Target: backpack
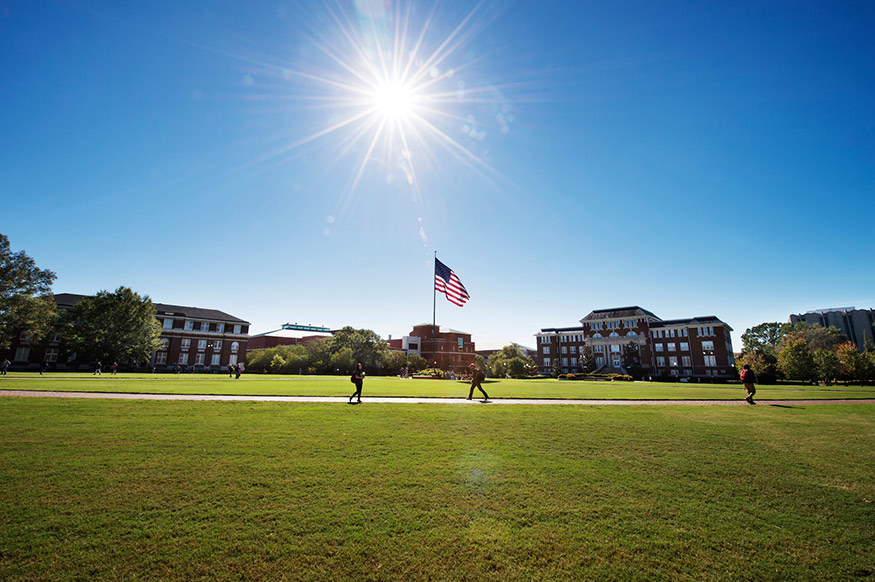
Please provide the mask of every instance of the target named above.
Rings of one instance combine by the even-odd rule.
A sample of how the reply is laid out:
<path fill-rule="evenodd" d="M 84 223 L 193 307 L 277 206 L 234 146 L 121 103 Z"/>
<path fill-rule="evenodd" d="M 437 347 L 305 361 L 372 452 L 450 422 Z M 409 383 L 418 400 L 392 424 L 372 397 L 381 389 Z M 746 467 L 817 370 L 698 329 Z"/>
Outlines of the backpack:
<path fill-rule="evenodd" d="M 351 383 L 355 383 L 356 381 L 355 373 L 353 373 L 350 377 L 350 381 Z"/>
<path fill-rule="evenodd" d="M 740 376 L 740 380 L 744 383 L 749 383 L 749 379 L 751 374 L 750 370 L 745 369 L 741 372 Z"/>

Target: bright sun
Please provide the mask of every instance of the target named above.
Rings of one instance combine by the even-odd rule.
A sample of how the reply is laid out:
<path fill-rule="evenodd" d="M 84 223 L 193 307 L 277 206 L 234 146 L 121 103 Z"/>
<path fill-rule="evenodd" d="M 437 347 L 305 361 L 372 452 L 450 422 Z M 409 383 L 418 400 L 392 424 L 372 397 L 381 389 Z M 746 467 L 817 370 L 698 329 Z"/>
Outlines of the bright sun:
<path fill-rule="evenodd" d="M 375 87 L 369 101 L 374 110 L 383 120 L 400 124 L 405 124 L 412 120 L 418 100 L 415 90 L 398 80 L 390 80 L 381 85 Z"/>

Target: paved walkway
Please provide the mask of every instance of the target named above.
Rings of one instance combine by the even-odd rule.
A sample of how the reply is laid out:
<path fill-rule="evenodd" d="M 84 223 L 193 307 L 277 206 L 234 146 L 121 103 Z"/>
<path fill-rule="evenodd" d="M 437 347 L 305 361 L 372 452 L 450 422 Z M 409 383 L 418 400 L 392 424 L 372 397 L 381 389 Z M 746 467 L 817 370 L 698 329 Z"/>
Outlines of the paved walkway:
<path fill-rule="evenodd" d="M 204 395 L 141 393 L 70 392 L 48 391 L 0 390 L 1 396 L 106 399 L 155 400 L 220 401 L 289 402 L 332 403 L 347 403 L 348 397 L 289 396 Z M 642 405 L 694 405 L 698 406 L 715 405 L 748 405 L 743 399 L 737 400 L 634 400 L 562 399 L 527 399 L 503 398 L 488 401 L 492 404 L 565 405 L 615 406 Z M 463 398 L 381 397 L 365 397 L 362 404 L 382 404 L 386 403 L 401 404 L 483 404 L 480 400 L 467 401 Z M 759 405 L 784 406 L 819 404 L 863 403 L 875 404 L 875 399 L 819 399 L 815 400 L 760 400 Z"/>

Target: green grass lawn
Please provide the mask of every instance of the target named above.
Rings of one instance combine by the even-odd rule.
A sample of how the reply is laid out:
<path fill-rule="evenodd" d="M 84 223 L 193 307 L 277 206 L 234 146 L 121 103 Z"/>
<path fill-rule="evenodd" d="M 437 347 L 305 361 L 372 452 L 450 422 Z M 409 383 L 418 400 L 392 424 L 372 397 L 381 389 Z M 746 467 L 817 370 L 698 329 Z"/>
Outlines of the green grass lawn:
<path fill-rule="evenodd" d="M 435 404 L 367 405 L 243 402 L 125 401 L 0 397 L 0 580 L 846 580 L 875 578 L 875 404 L 726 407 L 647 406 L 643 407 L 463 406 Z"/>
<path fill-rule="evenodd" d="M 354 392 L 347 376 L 307 376 L 243 375 L 238 381 L 223 375 L 172 375 L 130 374 L 94 376 L 90 374 L 29 374 L 19 373 L 0 377 L 0 389 L 150 393 L 325 396 L 346 396 Z M 545 379 L 541 380 L 489 380 L 483 385 L 492 398 L 617 399 L 709 399 L 738 400 L 746 395 L 740 384 L 690 384 L 684 383 L 563 381 Z M 467 397 L 468 383 L 445 380 L 405 380 L 395 377 L 367 377 L 364 385 L 363 396 L 434 397 Z M 860 398 L 875 398 L 875 387 L 758 386 L 757 400 Z"/>

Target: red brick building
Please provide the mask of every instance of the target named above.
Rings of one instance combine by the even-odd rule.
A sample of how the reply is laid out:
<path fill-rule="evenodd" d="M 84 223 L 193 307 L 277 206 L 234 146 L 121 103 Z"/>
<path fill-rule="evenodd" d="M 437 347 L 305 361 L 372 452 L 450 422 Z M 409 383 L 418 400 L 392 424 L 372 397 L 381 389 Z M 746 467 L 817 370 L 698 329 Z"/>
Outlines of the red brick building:
<path fill-rule="evenodd" d="M 544 328 L 536 335 L 538 350 L 535 359 L 542 373 L 549 374 L 558 368 L 562 374 L 582 372 L 580 357 L 582 348 L 587 345 L 592 350 L 595 362 L 595 373 L 629 373 L 624 364 L 624 355 L 630 343 L 637 346 L 644 377 L 656 377 L 728 379 L 736 376 L 730 333 L 733 329 L 715 316 L 707 316 L 664 321 L 651 312 L 636 306 L 593 311 L 580 321 L 580 326 L 560 328 Z"/>
<path fill-rule="evenodd" d="M 219 370 L 243 361 L 247 346 L 249 322 L 217 310 L 155 303 L 157 319 L 162 326 L 160 339 L 162 347 L 152 354 L 149 364 L 159 370 L 174 369 L 178 364 L 181 368 L 202 371 Z M 60 335 L 51 336 L 39 342 L 31 342 L 23 333 L 11 347 L 13 368 L 21 370 L 37 370 L 44 361 L 50 370 L 63 370 L 90 369 L 91 362 L 83 362 L 67 349 Z M 53 296 L 59 311 L 69 310 L 87 296 L 75 294 L 61 293 Z"/>
<path fill-rule="evenodd" d="M 389 340 L 390 349 L 399 349 L 422 356 L 427 362 L 429 367 L 461 373 L 475 360 L 475 345 L 469 333 L 428 324 L 415 325 L 411 334 L 400 339 Z"/>

